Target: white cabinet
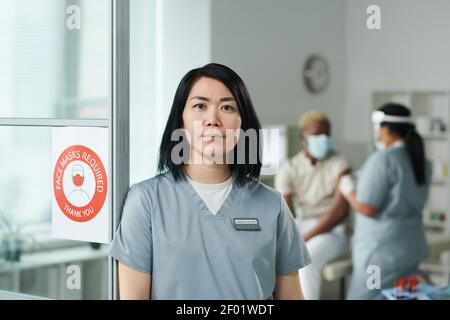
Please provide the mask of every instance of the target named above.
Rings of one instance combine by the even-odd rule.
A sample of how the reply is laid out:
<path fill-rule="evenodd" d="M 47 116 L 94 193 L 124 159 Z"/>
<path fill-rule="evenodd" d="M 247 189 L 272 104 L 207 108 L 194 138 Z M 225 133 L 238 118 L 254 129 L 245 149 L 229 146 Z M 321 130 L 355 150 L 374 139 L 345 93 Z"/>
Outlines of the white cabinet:
<path fill-rule="evenodd" d="M 450 91 L 427 91 L 401 90 L 397 91 L 388 90 L 384 91 L 377 91 L 373 93 L 372 109 L 376 109 L 385 103 L 390 102 L 395 102 L 400 103 L 411 109 L 413 115 L 417 130 L 422 136 L 425 148 L 427 159 L 432 163 L 433 175 L 429 198 L 423 214 L 424 226 L 430 229 L 436 229 L 444 231 L 450 231 L 450 180 L 449 172 L 450 152 L 450 137 L 449 133 L 450 113 Z"/>

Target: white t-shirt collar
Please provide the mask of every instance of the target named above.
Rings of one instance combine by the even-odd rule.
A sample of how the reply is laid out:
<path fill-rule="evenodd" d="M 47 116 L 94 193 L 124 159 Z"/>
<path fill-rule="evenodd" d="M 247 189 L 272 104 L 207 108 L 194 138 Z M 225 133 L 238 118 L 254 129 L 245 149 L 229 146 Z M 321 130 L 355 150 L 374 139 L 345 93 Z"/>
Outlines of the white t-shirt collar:
<path fill-rule="evenodd" d="M 194 185 L 196 188 L 204 190 L 220 190 L 224 189 L 228 187 L 232 184 L 232 176 L 228 179 L 223 182 L 215 184 L 211 184 L 201 183 L 197 181 L 193 180 L 186 175 L 186 177 L 190 183 Z"/>

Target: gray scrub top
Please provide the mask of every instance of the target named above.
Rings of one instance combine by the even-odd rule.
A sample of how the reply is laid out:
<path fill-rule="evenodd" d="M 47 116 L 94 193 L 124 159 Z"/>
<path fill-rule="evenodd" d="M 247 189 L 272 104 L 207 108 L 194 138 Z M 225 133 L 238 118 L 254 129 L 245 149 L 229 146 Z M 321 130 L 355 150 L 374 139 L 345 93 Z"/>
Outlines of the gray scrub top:
<path fill-rule="evenodd" d="M 405 147 L 393 147 L 376 152 L 369 157 L 361 170 L 356 188 L 358 201 L 370 204 L 379 210 L 378 214 L 373 217 L 369 217 L 356 213 L 354 230 L 353 255 L 354 272 L 349 294 L 350 298 L 361 298 L 375 296 L 367 292 L 366 282 L 368 277 L 367 267 L 371 265 L 379 266 L 381 271 L 381 280 L 385 279 L 387 283 L 382 283 L 382 287 L 387 286 L 391 287 L 393 283 L 390 279 L 396 279 L 415 267 L 428 256 L 428 249 L 422 223 L 422 211 L 427 200 L 431 176 L 431 168 L 428 162 L 426 169 L 427 184 L 419 186 L 416 182 L 412 165 Z"/>
<path fill-rule="evenodd" d="M 284 200 L 278 192 L 260 183 L 251 180 L 244 186 L 239 186 L 233 181 L 232 189 L 219 211 L 214 216 L 187 180 L 176 181 L 170 171 L 132 186 L 127 196 L 123 211 L 122 219 L 110 248 L 110 255 L 133 269 L 153 275 L 151 299 L 271 299 L 275 287 L 276 276 L 294 272 L 312 262 L 302 237 L 297 230 L 294 219 Z M 236 230 L 232 218 L 258 218 L 261 231 Z"/>

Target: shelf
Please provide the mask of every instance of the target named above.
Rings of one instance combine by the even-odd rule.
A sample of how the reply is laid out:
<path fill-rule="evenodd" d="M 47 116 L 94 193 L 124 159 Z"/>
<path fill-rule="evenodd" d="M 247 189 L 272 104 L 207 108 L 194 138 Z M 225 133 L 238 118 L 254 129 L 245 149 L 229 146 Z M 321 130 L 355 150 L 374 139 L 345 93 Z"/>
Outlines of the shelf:
<path fill-rule="evenodd" d="M 48 298 L 32 295 L 16 292 L 12 292 L 8 291 L 0 290 L 0 300 L 51 300 Z"/>
<path fill-rule="evenodd" d="M 445 221 L 430 221 L 426 220 L 428 221 L 423 221 L 423 224 L 425 228 L 439 228 L 444 229 L 445 227 Z"/>
<path fill-rule="evenodd" d="M 448 138 L 448 136 L 446 132 L 442 132 L 444 133 L 432 133 L 421 135 L 423 139 L 440 139 L 444 140 Z"/>
<path fill-rule="evenodd" d="M 431 183 L 431 184 L 436 185 L 445 185 L 449 183 L 447 182 L 449 181 L 445 180 L 441 179 L 443 180 L 433 180 Z"/>
<path fill-rule="evenodd" d="M 21 257 L 20 261 L 15 262 L 5 261 L 0 261 L 0 274 L 17 270 L 25 270 L 39 268 L 54 265 L 59 265 L 67 263 L 86 261 L 101 259 L 108 257 L 107 250 L 107 246 L 99 249 L 93 249 L 89 246 L 80 246 L 78 247 L 57 250 L 45 251 L 40 252 L 23 254 Z"/>

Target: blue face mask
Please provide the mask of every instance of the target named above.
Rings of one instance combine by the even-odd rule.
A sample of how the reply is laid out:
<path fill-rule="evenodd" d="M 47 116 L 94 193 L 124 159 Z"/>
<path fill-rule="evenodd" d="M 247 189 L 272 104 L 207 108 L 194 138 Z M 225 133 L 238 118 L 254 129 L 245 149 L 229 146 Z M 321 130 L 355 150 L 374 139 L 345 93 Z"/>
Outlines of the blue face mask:
<path fill-rule="evenodd" d="M 331 140 L 329 136 L 324 134 L 319 134 L 321 135 L 311 135 L 307 136 L 307 145 L 308 151 L 315 159 L 319 160 L 323 159 L 328 155 L 331 150 Z"/>

